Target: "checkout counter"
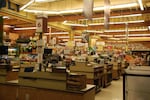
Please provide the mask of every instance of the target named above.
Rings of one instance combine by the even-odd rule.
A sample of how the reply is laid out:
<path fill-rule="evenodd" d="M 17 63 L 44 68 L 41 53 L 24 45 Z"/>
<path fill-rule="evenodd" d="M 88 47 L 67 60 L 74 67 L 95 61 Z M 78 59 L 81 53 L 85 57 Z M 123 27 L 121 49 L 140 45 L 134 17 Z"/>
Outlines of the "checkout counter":
<path fill-rule="evenodd" d="M 3 100 L 51 100 L 49 99 L 54 100 L 95 100 L 95 85 L 92 85 L 86 84 L 86 87 L 82 89 L 78 90 L 67 89 L 67 80 L 66 73 L 58 73 L 40 72 L 20 72 L 19 75 L 19 79 L 15 81 L 6 81 L 6 76 L 2 73 L 0 71 L 0 77 L 5 76 L 2 81 L 2 78 L 0 81 L 0 99 Z"/>

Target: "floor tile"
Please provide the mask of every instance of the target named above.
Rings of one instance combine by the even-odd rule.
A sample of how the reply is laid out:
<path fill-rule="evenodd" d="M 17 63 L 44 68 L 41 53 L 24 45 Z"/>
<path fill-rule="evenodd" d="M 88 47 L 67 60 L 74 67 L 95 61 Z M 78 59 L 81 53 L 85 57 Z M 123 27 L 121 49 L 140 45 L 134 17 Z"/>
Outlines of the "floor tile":
<path fill-rule="evenodd" d="M 95 99 L 96 100 L 123 100 L 123 81 L 121 77 L 119 80 L 114 80 L 112 81 L 110 86 L 107 87 L 102 89 L 102 91 L 96 94 Z"/>

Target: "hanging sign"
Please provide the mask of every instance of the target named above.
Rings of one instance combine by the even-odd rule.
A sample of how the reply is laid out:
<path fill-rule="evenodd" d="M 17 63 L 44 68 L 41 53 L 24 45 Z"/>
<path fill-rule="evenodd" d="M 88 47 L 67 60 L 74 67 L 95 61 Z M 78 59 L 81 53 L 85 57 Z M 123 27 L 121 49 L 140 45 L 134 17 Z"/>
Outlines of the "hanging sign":
<path fill-rule="evenodd" d="M 47 33 L 48 32 L 47 23 L 47 18 L 41 17 L 39 18 L 37 18 L 36 21 L 36 32 L 42 33 L 41 32 L 43 33 Z"/>
<path fill-rule="evenodd" d="M 109 24 L 110 10 L 110 0 L 104 0 L 104 27 L 107 29 L 109 29 Z"/>
<path fill-rule="evenodd" d="M 40 19 L 36 19 L 36 32 L 43 32 L 42 26 L 43 28 L 42 24 L 43 26 L 43 22 L 42 18 Z"/>
<path fill-rule="evenodd" d="M 93 0 L 83 0 L 84 5 L 83 6 L 83 12 L 85 17 L 90 20 L 92 19 L 93 9 Z"/>

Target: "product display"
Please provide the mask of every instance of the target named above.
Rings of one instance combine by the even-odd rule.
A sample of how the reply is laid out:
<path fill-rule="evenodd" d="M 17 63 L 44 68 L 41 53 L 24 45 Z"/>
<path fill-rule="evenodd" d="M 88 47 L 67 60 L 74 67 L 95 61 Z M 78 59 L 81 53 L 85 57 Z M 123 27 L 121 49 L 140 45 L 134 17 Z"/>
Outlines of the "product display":
<path fill-rule="evenodd" d="M 137 99 L 146 100 L 150 98 L 148 95 L 149 91 L 148 90 L 149 78 L 148 72 L 150 64 L 150 0 L 127 0 L 123 1 L 117 0 L 22 0 L 0 0 L 0 100 L 79 100 L 123 100 L 123 96 L 125 100 L 133 100 Z M 122 86 L 122 79 L 124 82 L 124 86 Z M 13 94 L 9 91 L 15 92 Z M 144 86 L 141 86 L 143 82 Z M 122 91 L 124 91 L 124 96 L 122 92 Z M 109 96 L 102 97 L 106 95 Z"/>

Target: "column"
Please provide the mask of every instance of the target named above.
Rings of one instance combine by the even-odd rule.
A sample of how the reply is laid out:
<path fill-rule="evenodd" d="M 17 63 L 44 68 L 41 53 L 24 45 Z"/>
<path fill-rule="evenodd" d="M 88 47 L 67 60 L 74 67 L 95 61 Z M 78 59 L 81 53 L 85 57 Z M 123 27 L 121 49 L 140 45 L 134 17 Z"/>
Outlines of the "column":
<path fill-rule="evenodd" d="M 4 17 L 0 16 L 0 45 L 4 44 L 3 43 L 3 18 Z"/>

